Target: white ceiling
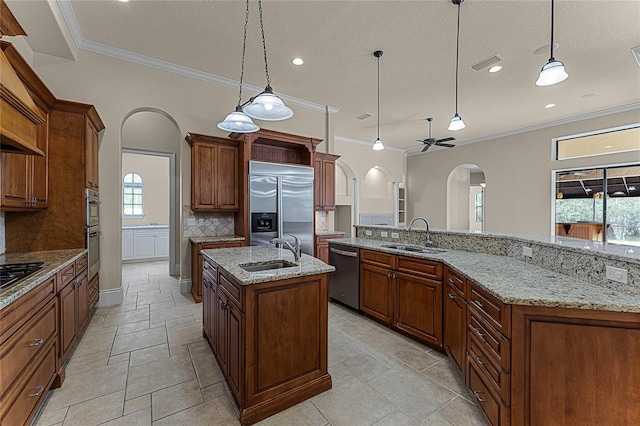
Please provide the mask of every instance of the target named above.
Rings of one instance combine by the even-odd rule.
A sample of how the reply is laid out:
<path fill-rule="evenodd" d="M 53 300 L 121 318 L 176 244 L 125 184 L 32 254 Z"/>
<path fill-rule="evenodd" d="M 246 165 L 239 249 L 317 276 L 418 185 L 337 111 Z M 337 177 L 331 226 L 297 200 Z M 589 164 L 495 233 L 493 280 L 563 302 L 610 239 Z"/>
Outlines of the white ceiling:
<path fill-rule="evenodd" d="M 536 55 L 533 51 L 549 43 L 550 1 L 513 0 L 509 1 L 468 0 L 462 4 L 461 17 L 459 112 L 468 128 L 453 133 L 446 130 L 454 109 L 456 7 L 448 0 L 396 1 L 291 1 L 263 0 L 263 8 L 269 67 L 274 92 L 340 110 L 335 116 L 335 136 L 373 143 L 376 136 L 376 49 L 385 51 L 380 61 L 381 82 L 380 133 L 386 145 L 404 149 L 429 135 L 425 117 L 434 117 L 433 137 L 455 136 L 459 144 L 510 131 L 640 102 L 640 67 L 629 50 L 640 44 L 640 1 L 556 1 L 555 41 L 561 45 L 554 56 L 565 63 L 570 78 L 556 86 L 538 87 L 534 84 L 540 69 L 548 60 L 549 51 Z M 216 1 L 105 1 L 71 0 L 71 4 L 84 39 L 233 80 L 239 79 L 245 1 L 240 0 Z M 256 0 L 251 0 L 245 80 L 246 84 L 264 88 L 265 79 Z M 503 57 L 504 70 L 495 74 L 474 71 L 468 67 L 496 53 Z M 238 96 L 232 94 L 224 101 L 232 111 Z M 289 62 L 298 55 L 306 62 L 298 68 Z M 362 122 L 354 117 L 369 112 L 374 116 Z M 548 102 L 558 104 L 555 108 L 543 109 Z"/>

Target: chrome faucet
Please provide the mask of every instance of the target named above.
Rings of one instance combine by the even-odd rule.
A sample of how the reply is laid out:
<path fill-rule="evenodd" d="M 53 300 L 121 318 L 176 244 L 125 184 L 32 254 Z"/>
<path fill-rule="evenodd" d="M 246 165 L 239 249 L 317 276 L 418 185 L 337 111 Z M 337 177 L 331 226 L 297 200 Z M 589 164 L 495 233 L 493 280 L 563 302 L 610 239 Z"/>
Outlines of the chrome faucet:
<path fill-rule="evenodd" d="M 280 244 L 284 246 L 293 253 L 295 262 L 299 262 L 301 255 L 301 243 L 300 239 L 296 236 L 292 234 L 287 234 L 295 239 L 295 245 L 293 246 L 286 240 L 282 238 L 275 238 L 269 241 L 272 244 L 276 245 Z"/>
<path fill-rule="evenodd" d="M 411 228 L 413 224 L 416 220 L 421 220 L 425 222 L 426 226 L 426 235 L 425 246 L 429 247 L 433 246 L 433 242 L 430 239 L 430 227 L 429 223 L 426 218 L 422 217 L 418 216 L 420 217 L 416 217 L 412 218 L 409 224 L 405 229 L 407 231 L 411 231 Z"/>

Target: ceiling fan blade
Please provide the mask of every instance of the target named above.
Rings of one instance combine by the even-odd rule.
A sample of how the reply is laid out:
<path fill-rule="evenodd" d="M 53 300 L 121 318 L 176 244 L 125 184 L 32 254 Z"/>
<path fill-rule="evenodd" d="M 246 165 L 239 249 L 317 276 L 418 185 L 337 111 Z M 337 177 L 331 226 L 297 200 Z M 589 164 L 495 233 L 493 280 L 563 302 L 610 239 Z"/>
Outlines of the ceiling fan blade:
<path fill-rule="evenodd" d="M 427 143 L 427 142 L 426 138 L 425 140 L 414 140 L 417 142 Z"/>
<path fill-rule="evenodd" d="M 456 146 L 456 145 L 444 143 L 437 142 L 435 145 L 445 147 L 451 148 Z"/>
<path fill-rule="evenodd" d="M 422 150 L 421 152 L 425 152 L 429 149 L 431 145 L 426 145 Z"/>
<path fill-rule="evenodd" d="M 445 142 L 455 140 L 455 138 L 453 137 L 449 137 L 445 138 L 437 140 L 437 142 Z"/>

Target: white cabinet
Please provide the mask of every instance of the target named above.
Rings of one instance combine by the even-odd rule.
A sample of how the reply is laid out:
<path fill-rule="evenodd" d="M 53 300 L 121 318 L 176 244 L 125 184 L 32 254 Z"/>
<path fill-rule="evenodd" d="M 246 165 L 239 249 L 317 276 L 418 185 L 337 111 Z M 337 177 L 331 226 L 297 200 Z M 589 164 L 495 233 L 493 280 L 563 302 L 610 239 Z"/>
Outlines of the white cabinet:
<path fill-rule="evenodd" d="M 169 258 L 169 231 L 168 227 L 150 226 L 152 227 L 144 227 L 123 229 L 123 260 L 130 260 L 132 261 Z M 129 245 L 125 248 L 125 242 Z"/>

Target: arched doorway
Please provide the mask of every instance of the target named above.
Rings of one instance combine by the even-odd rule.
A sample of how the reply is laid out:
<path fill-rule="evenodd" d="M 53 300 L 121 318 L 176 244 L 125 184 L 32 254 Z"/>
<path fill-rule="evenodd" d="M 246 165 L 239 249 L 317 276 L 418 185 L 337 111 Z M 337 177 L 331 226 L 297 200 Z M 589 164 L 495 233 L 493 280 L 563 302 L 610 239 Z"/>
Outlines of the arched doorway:
<path fill-rule="evenodd" d="M 450 173 L 447 180 L 447 229 L 456 230 L 467 230 L 477 232 L 483 231 L 485 222 L 484 217 L 486 193 L 486 181 L 483 169 L 474 164 L 462 164 L 453 169 Z"/>

